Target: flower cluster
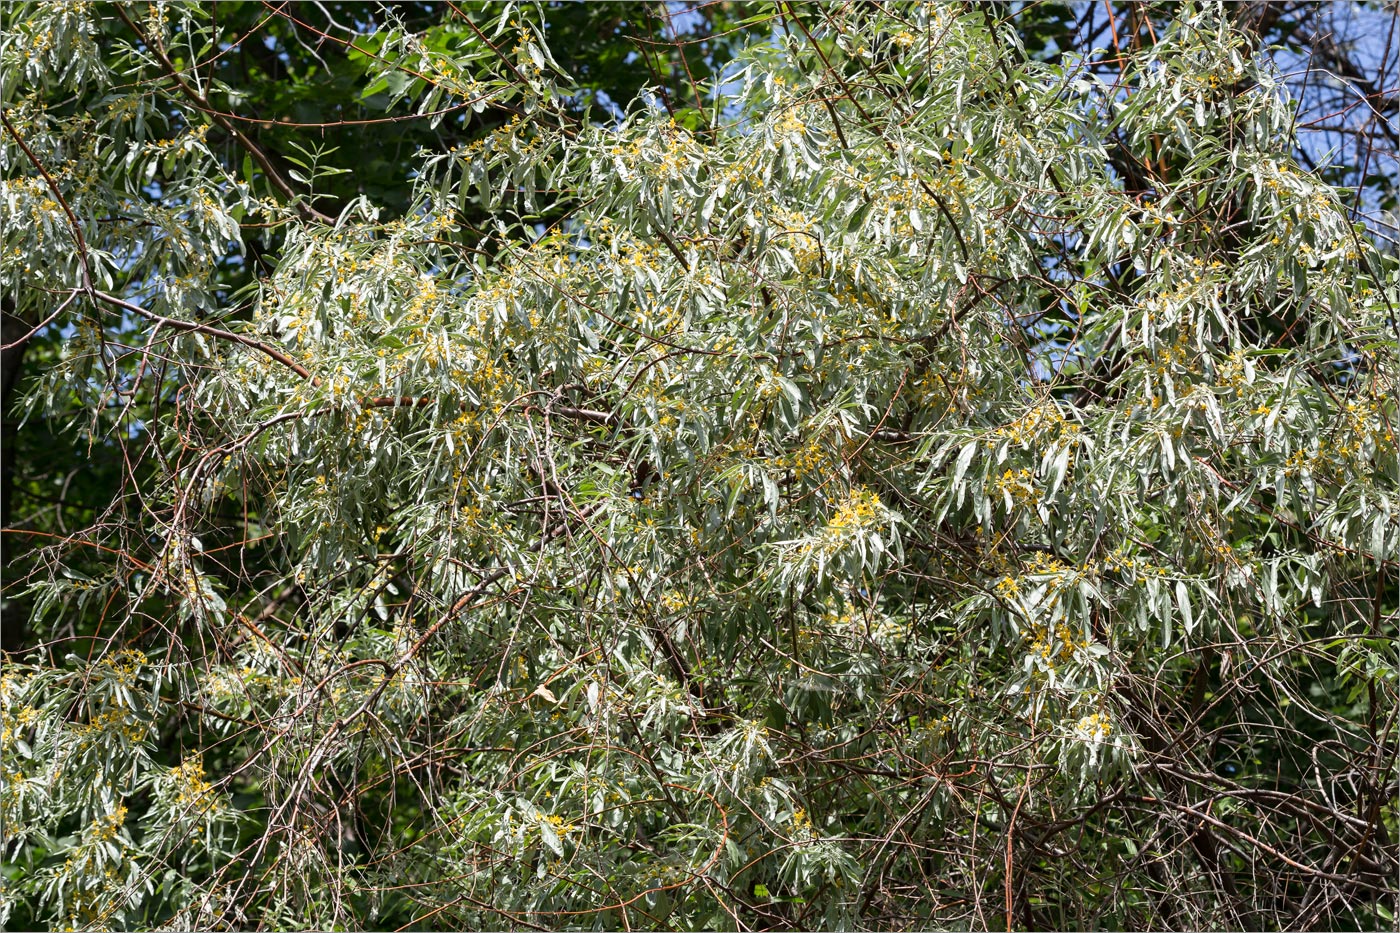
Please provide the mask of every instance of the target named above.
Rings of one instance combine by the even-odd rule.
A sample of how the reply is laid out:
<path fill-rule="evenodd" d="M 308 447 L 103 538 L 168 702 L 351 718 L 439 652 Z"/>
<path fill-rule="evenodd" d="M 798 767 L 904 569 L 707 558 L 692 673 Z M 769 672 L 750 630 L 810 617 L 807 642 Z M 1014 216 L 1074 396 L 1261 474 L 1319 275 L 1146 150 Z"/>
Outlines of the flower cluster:
<path fill-rule="evenodd" d="M 1105 713 L 1094 713 L 1083 717 L 1075 725 L 1074 730 L 1077 737 L 1084 741 L 1097 744 L 1107 739 L 1112 733 L 1112 726 L 1110 718 Z"/>
<path fill-rule="evenodd" d="M 189 757 L 171 770 L 169 776 L 175 804 L 183 808 L 189 808 L 197 813 L 205 813 L 213 808 L 215 801 L 212 791 L 213 785 L 204 779 L 204 765 L 199 757 Z"/>
<path fill-rule="evenodd" d="M 88 829 L 88 838 L 94 842 L 103 842 L 113 840 L 117 837 L 126 820 L 128 810 L 125 804 L 119 804 L 106 815 L 95 820 Z"/>
<path fill-rule="evenodd" d="M 834 465 L 834 458 L 821 431 L 812 430 L 805 433 L 801 445 L 773 458 L 771 462 L 776 469 L 791 471 L 795 480 L 802 480 L 811 477 L 826 477 Z"/>
<path fill-rule="evenodd" d="M 1079 649 L 1088 647 L 1091 643 L 1088 638 L 1076 639 L 1073 630 L 1066 624 L 1062 622 L 1053 625 L 1038 623 L 1032 624 L 1025 632 L 1023 637 L 1028 641 L 1028 655 L 1048 662 L 1052 661 L 1065 662 L 1072 660 Z"/>
<path fill-rule="evenodd" d="M 1046 401 L 1033 406 L 1017 419 L 993 431 L 987 442 L 987 447 L 993 447 L 999 439 L 1016 446 L 1029 446 L 1045 436 L 1057 437 L 1063 435 L 1072 436 L 1078 433 L 1078 426 L 1068 421 L 1058 405 L 1053 402 Z"/>
<path fill-rule="evenodd" d="M 1008 509 L 1014 504 L 1033 506 L 1038 502 L 1040 497 L 1034 485 L 1031 471 L 1025 468 L 1015 471 L 1008 468 L 995 480 L 995 488 L 1005 499 Z"/>
<path fill-rule="evenodd" d="M 843 534 L 849 531 L 873 528 L 888 520 L 888 512 L 876 494 L 863 486 L 855 486 L 850 491 L 845 500 L 841 503 L 828 523 L 828 529 L 837 534 Z"/>

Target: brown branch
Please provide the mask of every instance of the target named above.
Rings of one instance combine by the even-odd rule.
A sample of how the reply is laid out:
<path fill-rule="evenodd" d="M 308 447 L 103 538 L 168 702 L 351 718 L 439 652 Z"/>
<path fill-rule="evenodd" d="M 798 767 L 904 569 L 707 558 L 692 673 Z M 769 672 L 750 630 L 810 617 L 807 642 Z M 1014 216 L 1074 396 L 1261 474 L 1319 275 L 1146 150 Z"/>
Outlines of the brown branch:
<path fill-rule="evenodd" d="M 312 375 L 306 368 L 284 353 L 260 341 L 229 331 L 203 324 L 183 321 L 162 316 L 112 295 L 94 289 L 89 292 L 95 299 L 134 313 L 155 323 L 159 326 L 166 326 L 176 330 L 198 333 L 246 346 L 259 352 L 290 369 L 303 379 L 311 381 L 313 385 L 319 386 L 320 380 Z"/>

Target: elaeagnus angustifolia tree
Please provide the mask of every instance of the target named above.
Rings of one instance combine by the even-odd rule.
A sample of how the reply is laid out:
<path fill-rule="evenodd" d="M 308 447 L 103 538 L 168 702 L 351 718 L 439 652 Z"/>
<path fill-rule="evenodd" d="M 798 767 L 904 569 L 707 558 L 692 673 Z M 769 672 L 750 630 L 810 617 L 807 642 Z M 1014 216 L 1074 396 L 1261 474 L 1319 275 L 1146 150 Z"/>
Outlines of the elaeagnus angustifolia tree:
<path fill-rule="evenodd" d="M 363 90 L 428 121 L 483 118 L 476 135 L 428 136 L 402 167 L 410 208 L 393 212 L 336 176 L 310 130 L 302 153 L 267 152 L 213 61 L 233 48 L 213 4 L 8 6 L 3 41 L 3 285 L 14 314 L 65 339 L 26 389 L 26 417 L 81 411 L 68 431 L 89 449 L 122 450 L 120 495 L 38 545 L 22 586 L 34 641 L 3 668 L 4 917 L 12 924 L 61 928 L 1086 928 L 1373 929 L 1393 923 L 1396 888 L 1397 349 L 1397 268 L 1335 190 L 1295 162 L 1294 111 L 1279 73 L 1224 8 L 1183 4 L 1113 52 L 1042 61 L 1026 53 L 1008 5 L 869 3 L 754 7 L 746 50 L 681 100 L 654 93 L 592 113 L 550 51 L 545 7 L 458 5 L 451 41 L 383 19 L 374 34 L 321 33 L 361 70 Z M 263 251 L 240 257 L 248 230 L 265 231 Z M 401 133 L 391 117 L 360 131 Z"/>

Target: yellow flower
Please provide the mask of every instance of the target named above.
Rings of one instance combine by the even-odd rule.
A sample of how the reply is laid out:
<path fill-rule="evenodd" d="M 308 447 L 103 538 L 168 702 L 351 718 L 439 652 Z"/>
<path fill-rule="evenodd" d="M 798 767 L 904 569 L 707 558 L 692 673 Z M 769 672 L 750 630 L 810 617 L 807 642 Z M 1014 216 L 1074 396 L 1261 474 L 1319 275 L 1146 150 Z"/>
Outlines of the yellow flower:
<path fill-rule="evenodd" d="M 1108 738 L 1112 732 L 1112 728 L 1108 716 L 1101 713 L 1094 713 L 1080 719 L 1076 725 L 1075 732 L 1082 740 L 1098 743 Z"/>

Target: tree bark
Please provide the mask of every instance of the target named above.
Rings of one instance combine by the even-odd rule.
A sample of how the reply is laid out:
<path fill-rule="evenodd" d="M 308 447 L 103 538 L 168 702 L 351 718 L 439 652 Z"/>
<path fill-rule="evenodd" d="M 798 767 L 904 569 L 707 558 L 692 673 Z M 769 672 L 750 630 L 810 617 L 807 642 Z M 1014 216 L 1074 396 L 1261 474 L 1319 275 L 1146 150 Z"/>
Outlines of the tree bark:
<path fill-rule="evenodd" d="M 0 377 L 0 530 L 0 568 L 4 568 L 0 584 L 8 584 L 14 546 L 13 535 L 4 533 L 12 527 L 13 494 L 16 482 L 18 420 L 12 409 L 18 400 L 20 379 L 31 324 L 17 314 L 13 297 L 6 294 L 0 304 Z M 0 651 L 9 652 L 18 650 L 25 642 L 25 613 L 8 592 L 0 596 Z"/>

